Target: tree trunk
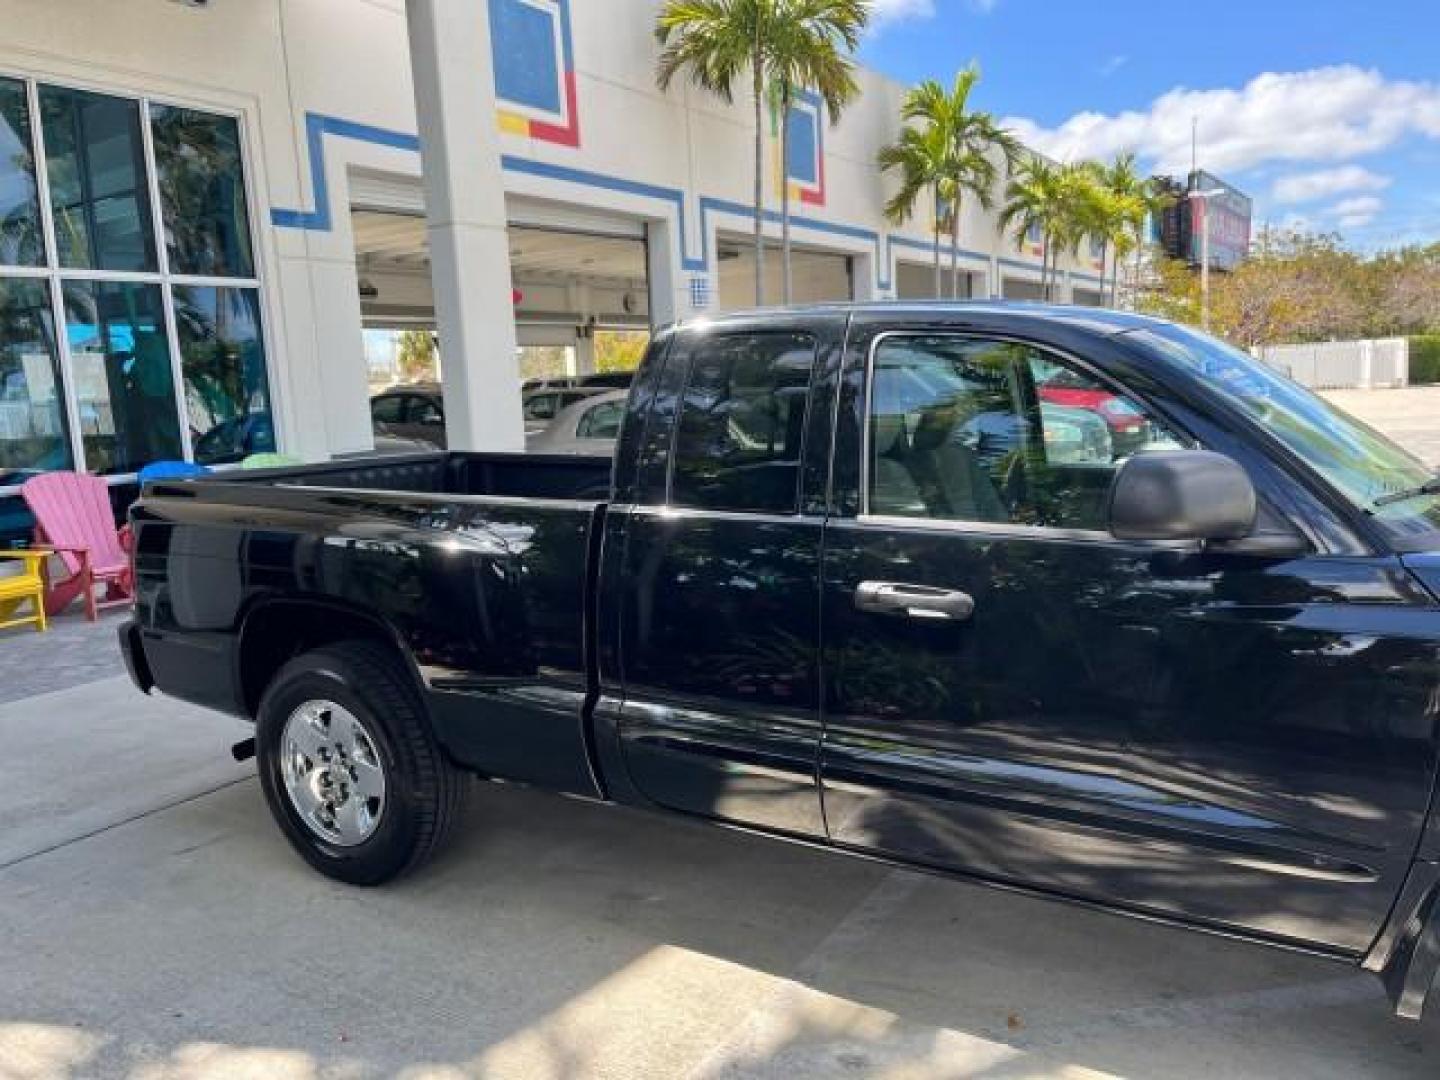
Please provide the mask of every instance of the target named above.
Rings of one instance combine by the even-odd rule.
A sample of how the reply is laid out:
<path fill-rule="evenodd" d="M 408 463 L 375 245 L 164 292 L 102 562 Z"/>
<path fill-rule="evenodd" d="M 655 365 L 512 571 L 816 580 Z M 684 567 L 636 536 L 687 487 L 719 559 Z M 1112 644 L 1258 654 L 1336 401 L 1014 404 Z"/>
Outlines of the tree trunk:
<path fill-rule="evenodd" d="M 1101 305 L 1105 306 L 1106 294 L 1106 284 L 1108 273 L 1110 246 L 1109 236 L 1102 238 L 1102 246 L 1099 294 Z"/>
<path fill-rule="evenodd" d="M 782 235 L 782 304 L 789 305 L 792 299 L 790 201 L 790 185 L 788 173 L 788 149 L 789 145 L 788 116 L 790 105 L 790 94 L 788 90 L 783 90 L 780 97 L 780 156 Z"/>
<path fill-rule="evenodd" d="M 1137 243 L 1133 266 L 1133 274 L 1131 286 L 1132 292 L 1131 310 L 1138 310 L 1139 295 L 1142 264 L 1142 250 L 1141 245 Z"/>
<path fill-rule="evenodd" d="M 932 220 L 933 250 L 933 298 L 937 300 L 943 298 L 941 259 L 941 222 L 939 216 L 940 198 L 937 190 L 934 196 L 934 202 Z"/>
<path fill-rule="evenodd" d="M 755 277 L 755 299 L 757 307 L 765 304 L 765 256 L 763 226 L 763 179 L 764 157 L 763 106 L 763 65 L 757 43 L 756 53 L 752 56 L 755 134 L 754 217 Z"/>
<path fill-rule="evenodd" d="M 959 299 L 958 241 L 959 243 L 961 198 L 958 189 L 951 207 L 951 255 L 950 260 L 951 282 L 951 300 Z"/>

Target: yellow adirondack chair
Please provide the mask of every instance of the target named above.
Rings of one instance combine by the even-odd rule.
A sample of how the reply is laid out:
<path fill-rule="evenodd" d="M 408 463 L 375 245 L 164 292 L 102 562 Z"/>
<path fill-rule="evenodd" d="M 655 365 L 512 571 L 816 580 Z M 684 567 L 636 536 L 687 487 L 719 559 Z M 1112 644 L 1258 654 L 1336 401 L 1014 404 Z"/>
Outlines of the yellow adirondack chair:
<path fill-rule="evenodd" d="M 23 561 L 24 567 L 20 574 L 0 577 L 0 629 L 34 623 L 38 632 L 45 632 L 48 626 L 43 602 L 45 586 L 43 565 L 50 552 L 32 549 L 16 551 L 0 550 L 0 560 L 15 559 Z M 28 603 L 30 609 L 28 614 L 17 614 Z"/>

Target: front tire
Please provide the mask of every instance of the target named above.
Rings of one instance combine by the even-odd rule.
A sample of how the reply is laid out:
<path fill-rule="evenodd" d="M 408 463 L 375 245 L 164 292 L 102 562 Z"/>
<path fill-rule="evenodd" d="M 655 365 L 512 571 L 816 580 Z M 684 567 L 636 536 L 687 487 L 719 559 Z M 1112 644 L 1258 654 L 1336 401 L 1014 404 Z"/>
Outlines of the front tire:
<path fill-rule="evenodd" d="M 444 842 L 461 811 L 472 778 L 450 764 L 432 734 L 417 693 L 390 650 L 368 641 L 349 641 L 308 652 L 290 661 L 278 672 L 264 694 L 257 714 L 256 747 L 260 780 L 269 809 L 292 846 L 312 866 L 331 878 L 357 885 L 377 885 L 409 872 L 430 858 Z"/>

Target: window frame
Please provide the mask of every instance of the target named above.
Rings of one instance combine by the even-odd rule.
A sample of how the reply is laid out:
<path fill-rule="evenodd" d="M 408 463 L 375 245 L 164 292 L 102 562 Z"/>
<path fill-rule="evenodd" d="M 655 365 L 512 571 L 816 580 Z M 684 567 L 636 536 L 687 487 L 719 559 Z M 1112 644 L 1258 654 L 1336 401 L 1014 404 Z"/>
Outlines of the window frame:
<path fill-rule="evenodd" d="M 823 343 L 822 335 L 813 328 L 782 324 L 773 327 L 744 325 L 710 332 L 692 337 L 686 344 L 683 359 L 685 370 L 676 395 L 674 412 L 669 422 L 667 466 L 664 478 L 664 506 L 667 511 L 689 514 L 788 520 L 809 516 L 804 513 L 804 471 L 812 418 L 813 395 L 820 366 Z M 694 377 L 698 351 L 709 344 L 725 338 L 753 338 L 761 336 L 807 337 L 811 343 L 811 362 L 806 384 L 793 507 L 788 510 L 700 507 L 675 504 L 673 489 L 675 476 L 679 463 L 678 445 L 685 408 L 685 399 Z"/>
<path fill-rule="evenodd" d="M 870 472 L 871 411 L 876 357 L 880 347 L 889 339 L 950 337 L 973 342 L 990 342 L 1019 345 L 1053 357 L 1142 409 L 1145 414 L 1165 423 L 1185 449 L 1204 449 L 1194 435 L 1144 398 L 1098 370 L 1092 364 L 1066 350 L 1019 335 L 936 326 L 882 330 L 872 338 L 866 352 L 860 426 L 859 498 L 856 522 L 924 532 L 935 530 L 1030 539 L 1109 544 L 1115 546 L 1189 550 L 1195 546 L 1191 541 L 1138 541 L 1118 539 L 1108 531 L 1001 522 L 969 521 L 957 519 L 874 514 L 869 511 L 871 493 Z"/>
<path fill-rule="evenodd" d="M 276 395 L 275 330 L 261 223 L 269 218 L 260 199 L 253 126 L 244 107 L 183 99 L 178 97 L 8 67 L 0 69 L 0 76 L 23 83 L 30 125 L 31 153 L 41 222 L 43 263 L 37 266 L 0 264 L 0 277 L 38 279 L 48 283 L 57 343 L 57 363 L 73 470 L 88 472 L 75 387 L 73 358 L 65 328 L 64 288 L 65 282 L 120 282 L 160 285 L 182 458 L 193 462 L 194 448 L 189 428 L 182 356 L 175 314 L 174 288 L 187 286 L 254 290 L 257 294 L 267 387 L 277 448 L 285 446 Z M 145 191 L 151 205 L 150 222 L 156 253 L 155 271 L 120 271 L 61 267 L 50 198 L 48 159 L 40 110 L 40 85 L 133 101 L 139 111 Z M 235 121 L 253 266 L 249 277 L 179 274 L 170 270 L 152 127 L 151 103 L 210 114 Z M 101 475 L 110 485 L 135 481 L 136 471 Z M 22 485 L 0 485 L 0 497 L 18 495 Z"/>

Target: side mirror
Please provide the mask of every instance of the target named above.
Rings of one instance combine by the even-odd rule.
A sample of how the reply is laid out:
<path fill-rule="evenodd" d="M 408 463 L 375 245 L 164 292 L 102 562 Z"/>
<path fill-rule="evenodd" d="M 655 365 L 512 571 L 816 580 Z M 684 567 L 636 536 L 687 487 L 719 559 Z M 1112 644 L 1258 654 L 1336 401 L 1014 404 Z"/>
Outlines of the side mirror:
<path fill-rule="evenodd" d="M 1109 529 L 1116 538 L 1128 540 L 1160 540 L 1237 541 L 1247 536 L 1253 528 L 1257 512 L 1256 492 L 1245 470 L 1229 457 L 1208 451 L 1178 450 L 1139 453 L 1124 462 L 1113 480 L 1109 497 Z"/>

